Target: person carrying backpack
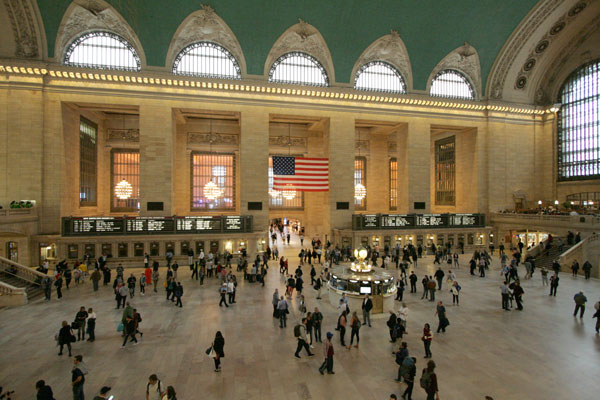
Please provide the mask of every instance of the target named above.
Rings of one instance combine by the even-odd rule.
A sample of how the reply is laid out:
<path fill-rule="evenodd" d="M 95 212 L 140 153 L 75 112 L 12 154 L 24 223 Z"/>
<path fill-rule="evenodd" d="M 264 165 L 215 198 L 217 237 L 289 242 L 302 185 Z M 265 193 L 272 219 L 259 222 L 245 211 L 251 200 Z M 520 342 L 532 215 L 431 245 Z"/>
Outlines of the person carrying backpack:
<path fill-rule="evenodd" d="M 423 369 L 421 378 L 420 379 L 420 384 L 427 394 L 427 400 L 439 400 L 438 386 L 437 381 L 437 376 L 434 371 L 435 371 L 436 363 L 432 360 L 428 360 L 427 367 Z"/>
<path fill-rule="evenodd" d="M 296 325 L 294 328 L 294 336 L 298 339 L 298 343 L 296 351 L 294 355 L 296 358 L 300 358 L 299 354 L 303 347 L 310 357 L 315 355 L 311 352 L 308 344 L 307 329 L 306 330 L 307 318 L 302 318 L 302 324 Z"/>
<path fill-rule="evenodd" d="M 402 368 L 404 360 L 409 356 L 409 353 L 407 347 L 407 342 L 402 342 L 400 347 L 399 349 L 395 354 L 395 361 L 398 366 L 399 366 L 398 371 L 397 380 L 395 381 L 400 382 L 402 378 L 402 374 L 403 370 Z"/>
<path fill-rule="evenodd" d="M 404 399 L 412 400 L 412 393 L 414 385 L 414 381 L 416 374 L 416 358 L 407 356 L 404 361 L 401 367 L 402 371 L 402 376 L 404 380 L 407 385 L 407 387 L 401 397 Z"/>
<path fill-rule="evenodd" d="M 146 390 L 146 400 L 161 400 L 166 393 L 161 382 L 158 378 L 156 374 L 150 375 Z"/>

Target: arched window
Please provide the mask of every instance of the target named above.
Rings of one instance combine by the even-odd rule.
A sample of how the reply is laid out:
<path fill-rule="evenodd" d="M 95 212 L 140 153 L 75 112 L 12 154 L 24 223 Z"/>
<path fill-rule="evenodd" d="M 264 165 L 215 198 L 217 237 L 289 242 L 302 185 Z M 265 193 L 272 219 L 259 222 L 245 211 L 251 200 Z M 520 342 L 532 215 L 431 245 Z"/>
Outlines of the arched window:
<path fill-rule="evenodd" d="M 475 93 L 473 87 L 465 76 L 461 73 L 455 70 L 448 69 L 438 72 L 432 81 L 430 89 L 430 95 L 434 97 L 439 97 L 463 99 L 471 100 L 475 99 Z"/>
<path fill-rule="evenodd" d="M 355 89 L 360 90 L 385 92 L 394 93 L 406 93 L 406 86 L 404 80 L 398 70 L 386 62 L 378 61 L 372 61 L 362 66 L 357 72 L 355 80 Z"/>
<path fill-rule="evenodd" d="M 326 72 L 323 66 L 313 57 L 308 54 L 300 52 L 293 52 L 282 55 L 274 62 L 269 73 L 269 81 L 272 82 L 324 87 L 329 86 L 329 80 Z"/>
<path fill-rule="evenodd" d="M 141 62 L 139 57 L 133 46 L 122 37 L 112 33 L 103 31 L 97 31 L 84 34 L 73 41 L 69 46 L 62 61 L 66 65 L 77 67 L 131 71 L 139 71 L 141 68 Z"/>
<path fill-rule="evenodd" d="M 209 42 L 198 42 L 185 47 L 177 56 L 174 61 L 173 70 L 173 74 L 205 77 L 210 78 L 241 79 L 241 69 L 235 57 L 225 48 L 215 43 Z"/>
<path fill-rule="evenodd" d="M 600 60 L 596 60 L 581 67 L 571 74 L 564 83 L 559 94 L 559 101 L 562 105 L 558 115 L 558 179 L 562 181 L 569 180 L 600 178 Z"/>

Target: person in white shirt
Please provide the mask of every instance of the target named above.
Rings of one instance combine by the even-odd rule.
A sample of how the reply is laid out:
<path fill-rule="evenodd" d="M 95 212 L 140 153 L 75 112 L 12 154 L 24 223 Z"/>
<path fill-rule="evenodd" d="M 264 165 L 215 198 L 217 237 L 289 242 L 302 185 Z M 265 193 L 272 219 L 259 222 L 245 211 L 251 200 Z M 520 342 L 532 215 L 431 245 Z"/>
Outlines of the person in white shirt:
<path fill-rule="evenodd" d="M 150 375 L 146 390 L 146 400 L 161 400 L 166 393 L 162 383 L 158 378 L 156 374 Z"/>

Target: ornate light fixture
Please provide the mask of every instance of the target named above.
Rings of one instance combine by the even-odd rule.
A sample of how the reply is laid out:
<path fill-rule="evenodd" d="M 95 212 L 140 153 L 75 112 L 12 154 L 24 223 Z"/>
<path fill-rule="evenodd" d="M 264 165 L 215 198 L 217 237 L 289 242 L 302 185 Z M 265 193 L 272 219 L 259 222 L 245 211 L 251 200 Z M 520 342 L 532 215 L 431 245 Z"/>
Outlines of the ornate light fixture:
<path fill-rule="evenodd" d="M 288 184 L 285 189 L 281 192 L 283 197 L 288 200 L 291 200 L 295 198 L 296 196 L 296 191 L 293 187 L 292 185 Z"/>
<path fill-rule="evenodd" d="M 133 188 L 131 184 L 124 179 L 123 179 L 116 185 L 114 190 L 115 194 L 116 197 L 121 200 L 126 200 L 130 198 L 133 192 Z"/>
<path fill-rule="evenodd" d="M 355 185 L 355 191 L 354 195 L 355 199 L 360 200 L 364 199 L 366 196 L 366 190 L 365 186 L 360 183 L 359 183 Z"/>
<path fill-rule="evenodd" d="M 203 191 L 204 197 L 210 200 L 214 200 L 218 198 L 223 195 L 223 189 L 219 188 L 212 180 L 205 184 Z"/>

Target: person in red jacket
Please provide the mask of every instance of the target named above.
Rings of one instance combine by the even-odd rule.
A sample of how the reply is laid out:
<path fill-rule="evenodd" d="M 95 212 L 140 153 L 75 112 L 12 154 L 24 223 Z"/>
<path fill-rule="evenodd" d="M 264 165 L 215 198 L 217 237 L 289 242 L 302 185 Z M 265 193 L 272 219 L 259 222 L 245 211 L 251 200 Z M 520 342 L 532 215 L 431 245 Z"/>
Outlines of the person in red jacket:
<path fill-rule="evenodd" d="M 422 340 L 424 344 L 425 352 L 425 357 L 423 358 L 431 358 L 432 354 L 430 350 L 431 341 L 433 336 L 431 331 L 430 326 L 427 322 L 424 326 Z"/>

